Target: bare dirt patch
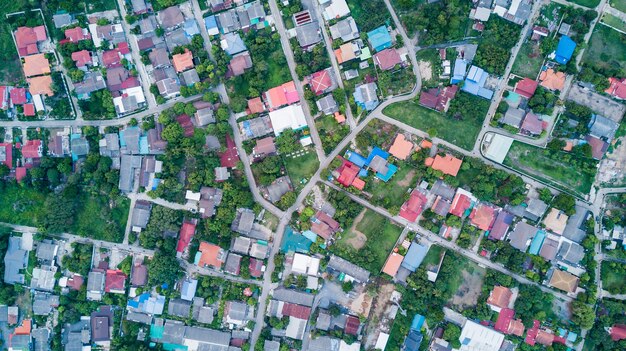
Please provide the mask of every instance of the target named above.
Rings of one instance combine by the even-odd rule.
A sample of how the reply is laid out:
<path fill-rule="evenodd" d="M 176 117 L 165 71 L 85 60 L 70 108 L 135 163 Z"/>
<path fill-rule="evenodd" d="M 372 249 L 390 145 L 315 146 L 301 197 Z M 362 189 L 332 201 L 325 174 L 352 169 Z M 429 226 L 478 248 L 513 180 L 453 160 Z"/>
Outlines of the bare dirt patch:
<path fill-rule="evenodd" d="M 452 304 L 460 308 L 461 310 L 467 307 L 476 305 L 482 289 L 483 279 L 485 274 L 484 270 L 474 270 L 471 274 L 466 270 L 462 270 L 462 277 L 463 281 L 457 292 L 452 299 Z"/>
<path fill-rule="evenodd" d="M 366 334 L 367 336 L 364 340 L 364 346 L 366 350 L 374 346 L 377 337 L 380 331 L 379 322 L 383 319 L 391 299 L 392 294 L 395 290 L 394 284 L 386 284 L 380 286 L 374 299 L 373 308 L 369 315 Z"/>
<path fill-rule="evenodd" d="M 418 61 L 419 70 L 422 78 L 424 81 L 428 81 L 432 79 L 432 70 L 431 63 L 427 61 Z"/>
<path fill-rule="evenodd" d="M 407 187 L 411 185 L 416 172 L 415 170 L 412 170 L 408 172 L 403 179 L 397 182 L 397 185 L 401 187 Z"/>
<path fill-rule="evenodd" d="M 356 228 L 358 224 L 363 218 L 366 211 L 365 208 L 355 219 L 351 227 L 348 232 L 354 235 L 346 240 L 346 243 L 353 247 L 357 251 L 361 249 L 365 244 L 367 240 L 367 236 L 363 233 L 357 230 Z"/>

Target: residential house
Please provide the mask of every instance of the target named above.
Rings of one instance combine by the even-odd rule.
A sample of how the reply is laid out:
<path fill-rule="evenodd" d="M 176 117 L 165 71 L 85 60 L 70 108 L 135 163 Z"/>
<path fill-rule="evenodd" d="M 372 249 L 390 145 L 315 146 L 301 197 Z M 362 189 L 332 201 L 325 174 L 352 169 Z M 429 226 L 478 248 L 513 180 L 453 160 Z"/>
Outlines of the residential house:
<path fill-rule="evenodd" d="M 192 222 L 188 221 L 184 221 L 181 227 L 178 240 L 176 248 L 177 257 L 182 257 L 189 245 L 192 239 L 195 234 L 196 228 L 196 224 Z"/>
<path fill-rule="evenodd" d="M 332 72 L 332 68 L 328 68 L 323 70 L 316 72 L 307 78 L 312 91 L 317 95 L 321 95 L 329 92 L 337 88 L 337 84 L 335 80 L 334 76 Z"/>
<path fill-rule="evenodd" d="M 151 65 L 155 68 L 163 67 L 165 66 L 169 66 L 171 63 L 169 59 L 168 53 L 166 49 L 164 48 L 155 48 L 149 52 L 148 56 L 150 60 Z"/>
<path fill-rule="evenodd" d="M 418 189 L 414 189 L 411 194 L 408 200 L 402 205 L 400 209 L 399 216 L 411 222 L 415 222 L 420 214 L 421 214 L 427 202 L 426 196 Z"/>
<path fill-rule="evenodd" d="M 349 279 L 354 280 L 361 283 L 365 283 L 369 280 L 370 272 L 342 258 L 332 254 L 327 266 L 331 270 L 341 273 L 345 274 Z"/>
<path fill-rule="evenodd" d="M 110 306 L 101 306 L 98 311 L 93 312 L 91 315 L 91 340 L 97 345 L 103 347 L 109 347 L 112 333 L 113 325 L 113 312 Z"/>
<path fill-rule="evenodd" d="M 173 66 L 178 73 L 185 71 L 194 67 L 193 58 L 193 54 L 188 49 L 184 53 L 178 54 L 172 56 L 172 62 Z"/>
<path fill-rule="evenodd" d="M 339 106 L 335 100 L 332 94 L 328 94 L 321 98 L 316 101 L 316 103 L 318 110 L 322 112 L 325 115 L 331 115 L 339 111 Z"/>
<path fill-rule="evenodd" d="M 18 51 L 19 56 L 22 57 L 39 53 L 38 43 L 48 40 L 45 27 L 42 24 L 41 26 L 31 27 L 24 27 L 26 26 L 18 27 L 14 33 L 14 37 L 15 41 Z"/>
<path fill-rule="evenodd" d="M 490 230 L 495 220 L 496 214 L 496 209 L 486 204 L 481 203 L 472 210 L 469 217 L 473 225 L 477 227 L 481 230 L 486 231 Z"/>
<path fill-rule="evenodd" d="M 263 116 L 239 122 L 239 127 L 243 140 L 246 140 L 258 138 L 265 136 L 273 132 L 273 127 L 269 116 Z M 260 111 L 260 106 L 258 108 Z"/>
<path fill-rule="evenodd" d="M 255 159 L 263 158 L 267 156 L 276 154 L 277 150 L 274 141 L 274 137 L 267 137 L 256 140 L 256 145 L 253 149 L 253 155 Z"/>
<path fill-rule="evenodd" d="M 7 250 L 5 254 L 4 261 L 5 268 L 4 273 L 4 282 L 8 284 L 25 284 L 25 276 L 22 272 L 27 268 L 29 257 L 28 251 L 22 249 L 22 238 L 11 236 L 9 239 Z"/>
<path fill-rule="evenodd" d="M 498 351 L 503 343 L 504 341 L 504 335 L 488 327 L 468 319 L 463 326 L 459 340 L 462 344 L 462 350 Z"/>
<path fill-rule="evenodd" d="M 555 257 L 564 262 L 570 265 L 578 266 L 585 255 L 585 249 L 581 245 L 572 242 L 564 241 L 561 245 L 560 249 L 558 251 L 558 255 L 556 252 L 556 247 L 553 258 Z"/>
<path fill-rule="evenodd" d="M 71 14 L 64 12 L 62 13 L 58 13 L 54 15 L 53 16 L 53 22 L 55 26 L 55 28 L 60 29 L 67 26 L 71 25 L 77 22 Z"/>
<path fill-rule="evenodd" d="M 309 293 L 279 287 L 273 291 L 272 295 L 273 299 L 290 303 L 309 307 L 313 306 L 314 299 L 314 295 Z M 344 268 L 342 265 L 336 265 L 336 267 Z M 368 272 L 367 278 L 369 278 L 369 272 Z M 359 269 L 363 270 L 362 268 Z"/>
<path fill-rule="evenodd" d="M 194 120 L 197 127 L 203 127 L 216 122 L 216 121 L 213 110 L 210 108 L 205 108 L 201 109 L 198 109 L 194 115 Z"/>
<path fill-rule="evenodd" d="M 226 33 L 221 41 L 221 47 L 228 55 L 233 56 L 248 49 L 238 33 Z"/>
<path fill-rule="evenodd" d="M 244 74 L 246 70 L 252 68 L 253 66 L 251 57 L 248 51 L 243 52 L 235 55 L 234 56 L 229 63 L 228 67 L 233 76 L 239 76 Z"/>
<path fill-rule="evenodd" d="M 524 222 L 518 222 L 515 227 L 513 231 L 509 234 L 510 244 L 515 248 L 521 251 L 525 252 L 528 247 L 530 239 L 534 237 L 539 230 L 539 229 L 531 225 Z"/>
<path fill-rule="evenodd" d="M 120 270 L 115 270 L 109 269 L 106 271 L 105 286 L 105 292 L 110 293 L 121 294 L 125 294 L 125 283 L 127 276 Z"/>
<path fill-rule="evenodd" d="M 561 211 L 553 207 L 550 212 L 546 216 L 543 221 L 546 229 L 551 231 L 556 234 L 561 235 L 563 234 L 567 223 L 568 217 Z"/>
<path fill-rule="evenodd" d="M 148 279 L 148 270 L 146 265 L 141 263 L 135 263 L 132 268 L 131 277 L 131 287 L 139 287 L 144 286 L 148 283 L 147 277 Z"/>
<path fill-rule="evenodd" d="M 34 289 L 52 292 L 56 283 L 55 275 L 57 272 L 57 267 L 52 265 L 42 265 L 39 267 L 35 267 L 32 272 L 32 275 L 30 287 Z"/>
<path fill-rule="evenodd" d="M 166 30 L 170 31 L 182 25 L 184 21 L 184 17 L 179 7 L 177 6 L 172 6 L 158 12 L 157 17 L 160 23 L 161 27 Z"/>
<path fill-rule="evenodd" d="M 34 294 L 32 308 L 33 314 L 37 316 L 48 315 L 54 311 L 59 305 L 60 300 L 59 296 L 54 295 L 47 293 L 40 292 L 36 291 Z"/>
<path fill-rule="evenodd" d="M 26 77 L 32 77 L 51 73 L 49 61 L 45 56 L 45 54 L 37 54 L 24 57 L 23 70 Z"/>
<path fill-rule="evenodd" d="M 541 246 L 541 248 L 539 252 L 539 256 L 540 256 L 545 259 L 545 260 L 550 261 L 554 260 L 557 254 L 557 251 L 559 247 L 559 242 L 556 240 L 549 237 L 546 237 Z"/>
<path fill-rule="evenodd" d="M 270 89 L 263 94 L 263 98 L 269 107 L 270 111 L 274 110 L 286 105 L 290 105 L 300 101 L 294 82 L 291 81 Z"/>
<path fill-rule="evenodd" d="M 514 92 L 522 96 L 527 99 L 530 99 L 534 94 L 537 88 L 538 84 L 538 82 L 532 79 L 528 78 L 523 78 L 523 79 L 517 82 L 514 89 Z"/>
<path fill-rule="evenodd" d="M 261 192 L 266 199 L 273 203 L 277 202 L 287 193 L 293 190 L 290 179 L 287 175 L 276 179 L 269 185 L 262 188 Z"/>
<path fill-rule="evenodd" d="M 376 83 L 372 82 L 371 83 L 367 83 L 356 86 L 353 95 L 356 104 L 363 109 L 369 111 L 373 110 L 379 103 L 378 97 L 376 92 L 377 88 Z"/>
<path fill-rule="evenodd" d="M 223 194 L 222 190 L 218 188 L 203 187 L 200 189 L 201 197 L 199 204 L 199 211 L 201 214 L 202 218 L 207 218 L 212 217 L 215 213 L 216 207 L 220 205 L 222 200 Z"/>
<path fill-rule="evenodd" d="M 612 120 L 603 116 L 595 114 L 592 114 L 592 117 L 588 125 L 589 131 L 589 135 L 594 137 L 600 139 L 604 140 L 608 142 L 612 141 L 619 126 L 619 124 Z"/>
<path fill-rule="evenodd" d="M 140 232 L 141 230 L 146 228 L 150 217 L 152 206 L 150 202 L 142 200 L 137 200 L 134 206 L 131 219 L 131 229 L 135 232 Z"/>
<path fill-rule="evenodd" d="M 562 35 L 560 39 L 555 52 L 553 53 L 554 57 L 553 57 L 556 62 L 563 65 L 567 64 L 571 58 L 573 54 L 576 47 L 576 43 L 572 39 L 566 35 Z"/>
<path fill-rule="evenodd" d="M 515 128 L 519 128 L 521 124 L 525 114 L 525 111 L 521 109 L 517 108 L 509 107 L 506 113 L 503 118 L 501 118 L 499 122 L 513 127 Z"/>
<path fill-rule="evenodd" d="M 205 17 L 204 20 L 205 27 L 207 31 L 209 36 L 214 36 L 219 34 L 219 27 L 217 23 L 217 19 L 215 15 L 210 15 L 212 16 Z"/>
<path fill-rule="evenodd" d="M 230 136 L 230 134 L 227 134 L 225 140 L 226 138 L 226 147 L 225 151 L 220 154 L 220 164 L 222 167 L 235 168 L 240 160 L 237 148 L 234 142 Z"/>
<path fill-rule="evenodd" d="M 332 40 L 341 39 L 343 43 L 359 38 L 359 31 L 355 21 L 351 16 L 339 21 L 335 24 L 329 27 L 330 31 Z"/>
<path fill-rule="evenodd" d="M 269 112 L 269 116 L 273 130 L 275 135 L 278 136 L 286 129 L 291 129 L 295 131 L 300 130 L 308 126 L 302 107 L 299 103 L 294 105 L 291 105 L 275 110 Z"/>
<path fill-rule="evenodd" d="M 447 154 L 443 157 L 437 154 L 434 158 L 429 157 L 425 160 L 425 164 L 436 170 L 440 171 L 444 174 L 452 176 L 456 176 L 462 164 L 462 160 L 455 157 L 450 154 Z"/>
<path fill-rule="evenodd" d="M 494 240 L 503 240 L 512 224 L 515 217 L 511 214 L 504 210 L 499 211 L 491 229 L 489 232 L 489 239 Z"/>
<path fill-rule="evenodd" d="M 181 299 L 170 299 L 168 305 L 168 314 L 174 316 L 187 319 L 190 315 L 191 311 L 191 302 Z"/>
<path fill-rule="evenodd" d="M 402 262 L 401 267 L 411 272 L 415 272 L 416 269 L 420 266 L 426 255 L 429 249 L 429 247 L 425 245 L 420 244 L 416 242 L 412 242 Z"/>
<path fill-rule="evenodd" d="M 617 78 L 613 77 L 611 77 L 610 79 L 609 77 L 609 82 L 610 86 L 604 92 L 612 96 L 617 99 L 622 100 L 626 99 L 626 78 L 625 78 L 621 80 Z"/>
<path fill-rule="evenodd" d="M 73 43 L 76 43 L 83 40 L 87 40 L 91 38 L 88 28 L 74 27 L 74 28 L 68 29 L 65 30 L 64 33 L 66 40 Z"/>
<path fill-rule="evenodd" d="M 331 0 L 329 1 L 325 1 L 325 7 L 323 12 L 323 16 L 326 21 L 328 21 L 341 18 L 350 14 L 350 10 L 345 0 Z M 322 1 L 319 2 L 322 3 Z"/>
<path fill-rule="evenodd" d="M 226 258 L 226 252 L 220 247 L 216 245 L 205 242 L 200 243 L 199 251 L 196 255 L 196 259 L 195 262 L 201 267 L 212 267 L 220 269 Z"/>
<path fill-rule="evenodd" d="M 118 186 L 121 191 L 125 193 L 131 193 L 134 189 L 135 179 L 135 175 L 137 171 L 141 168 L 142 157 L 137 155 L 129 155 L 123 154 L 121 157 L 120 175 L 119 182 Z"/>
<path fill-rule="evenodd" d="M 246 324 L 248 320 L 250 320 L 253 315 L 253 308 L 246 303 L 237 301 L 227 301 L 224 313 L 225 317 L 225 322 L 230 325 L 237 326 L 242 326 Z"/>
<path fill-rule="evenodd" d="M 521 126 L 521 132 L 525 134 L 532 135 L 540 135 L 543 130 L 543 123 L 538 116 L 531 112 L 529 112 L 525 116 Z"/>
<path fill-rule="evenodd" d="M 579 281 L 579 278 L 572 274 L 562 270 L 558 269 L 553 269 L 552 272 L 548 272 L 549 278 L 548 285 L 563 291 L 567 293 L 574 293 L 577 289 Z"/>
<path fill-rule="evenodd" d="M 90 52 L 86 50 L 80 50 L 82 51 L 77 51 L 72 53 L 70 58 L 74 61 L 77 68 L 83 68 L 89 65 L 93 65 L 92 57 Z"/>
<path fill-rule="evenodd" d="M 558 72 L 551 68 L 540 71 L 539 79 L 541 86 L 549 90 L 554 91 L 562 91 L 565 85 L 566 77 L 565 73 L 560 71 Z"/>
<path fill-rule="evenodd" d="M 91 71 L 86 73 L 84 77 L 82 82 L 74 83 L 74 91 L 76 94 L 78 99 L 84 100 L 89 98 L 92 92 L 106 88 L 106 82 L 103 77 L 100 71 L 92 72 Z"/>
<path fill-rule="evenodd" d="M 452 85 L 442 88 L 433 88 L 420 92 L 420 97 L 419 104 L 428 108 L 434 109 L 440 112 L 447 112 L 451 101 L 455 96 L 458 90 L 458 85 Z"/>
<path fill-rule="evenodd" d="M 481 68 L 473 65 L 471 66 L 461 90 L 471 94 L 485 98 L 489 100 L 493 97 L 493 90 L 484 87 L 489 74 Z"/>
<path fill-rule="evenodd" d="M 317 21 L 312 21 L 312 22 L 302 25 L 296 27 L 296 38 L 299 44 L 302 49 L 307 50 L 322 40 L 321 30 Z"/>
<path fill-rule="evenodd" d="M 488 298 L 486 302 L 492 310 L 498 313 L 503 309 L 508 308 L 512 303 L 513 292 L 509 288 L 502 286 L 495 286 L 490 293 Z"/>
<path fill-rule="evenodd" d="M 379 52 L 387 48 L 391 47 L 393 43 L 391 36 L 387 27 L 383 25 L 367 33 L 368 40 L 370 45 L 375 52 Z"/>
<path fill-rule="evenodd" d="M 384 71 L 394 69 L 398 65 L 402 63 L 402 59 L 400 57 L 397 50 L 393 48 L 387 48 L 377 53 L 373 56 L 374 62 L 380 69 Z"/>

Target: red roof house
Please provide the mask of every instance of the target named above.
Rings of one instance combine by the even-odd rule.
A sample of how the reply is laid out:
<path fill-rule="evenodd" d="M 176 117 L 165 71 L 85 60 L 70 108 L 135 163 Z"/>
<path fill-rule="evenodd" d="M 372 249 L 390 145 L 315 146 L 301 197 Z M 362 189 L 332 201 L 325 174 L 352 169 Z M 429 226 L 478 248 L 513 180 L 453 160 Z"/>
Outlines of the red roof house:
<path fill-rule="evenodd" d="M 340 224 L 330 216 L 324 212 L 322 211 L 318 211 L 315 216 L 316 219 L 327 224 L 332 230 L 337 231 L 340 229 Z"/>
<path fill-rule="evenodd" d="M 21 151 L 23 157 L 29 159 L 38 158 L 42 157 L 42 145 L 41 140 L 36 139 L 34 140 L 29 140 L 22 146 Z"/>
<path fill-rule="evenodd" d="M 248 106 L 249 114 L 261 113 L 265 111 L 265 106 L 262 101 L 260 97 L 255 97 L 257 98 L 249 99 L 248 102 Z"/>
<path fill-rule="evenodd" d="M 294 82 L 290 81 L 279 86 L 268 90 L 264 95 L 265 100 L 269 107 L 271 111 L 285 105 L 289 105 L 298 102 L 300 99 Z"/>
<path fill-rule="evenodd" d="M 83 67 L 87 65 L 92 63 L 91 55 L 89 51 L 85 50 L 80 50 L 82 51 L 73 52 L 71 56 L 72 60 L 75 62 L 77 67 Z"/>
<path fill-rule="evenodd" d="M 12 88 L 10 92 L 10 96 L 11 102 L 15 105 L 21 105 L 26 103 L 27 102 L 26 93 L 26 89 L 24 88 Z"/>
<path fill-rule="evenodd" d="M 226 254 L 222 248 L 216 245 L 205 242 L 200 243 L 199 251 L 201 254 L 200 258 L 198 262 L 198 266 L 203 267 L 211 266 L 220 269 L 224 262 Z"/>
<path fill-rule="evenodd" d="M 6 110 L 8 107 L 9 100 L 8 99 L 8 86 L 0 86 L 0 109 Z"/>
<path fill-rule="evenodd" d="M 626 325 L 622 324 L 616 324 L 609 328 L 609 334 L 612 340 L 615 341 L 626 339 Z"/>
<path fill-rule="evenodd" d="M 512 292 L 509 288 L 502 286 L 494 286 L 493 290 L 491 291 L 489 296 L 486 302 L 491 307 L 497 311 L 501 309 L 507 308 L 511 300 L 512 296 Z"/>
<path fill-rule="evenodd" d="M 337 180 L 340 184 L 346 187 L 350 187 L 357 178 L 360 168 L 351 162 L 346 160 L 343 160 L 342 166 L 337 170 L 339 173 Z"/>
<path fill-rule="evenodd" d="M 537 88 L 538 84 L 538 82 L 529 78 L 525 78 L 515 84 L 515 87 L 514 92 L 528 99 L 530 99 L 534 94 Z"/>
<path fill-rule="evenodd" d="M 402 206 L 399 213 L 399 216 L 411 222 L 415 222 L 417 218 L 422 212 L 427 201 L 426 196 L 416 189 L 414 189 L 411 194 L 410 197 Z"/>
<path fill-rule="evenodd" d="M 329 68 L 313 73 L 309 78 L 309 84 L 312 90 L 316 95 L 320 95 L 328 91 L 332 88 L 334 84 L 332 75 Z"/>
<path fill-rule="evenodd" d="M 1 155 L 4 157 L 0 159 L 0 162 L 3 163 L 10 169 L 13 167 L 12 161 L 12 157 L 13 145 L 10 143 L 0 143 L 0 150 L 4 150 L 3 151 Z"/>
<path fill-rule="evenodd" d="M 179 235 L 179 238 L 177 244 L 176 250 L 178 254 L 182 254 L 187 247 L 190 243 L 195 233 L 196 225 L 190 222 L 185 221 L 182 225 Z"/>
<path fill-rule="evenodd" d="M 184 115 L 179 115 L 176 119 L 177 121 L 182 127 L 184 131 L 184 135 L 185 137 L 189 137 L 193 136 L 194 132 L 194 127 L 192 122 L 190 116 L 183 114 Z"/>
<path fill-rule="evenodd" d="M 105 288 L 105 292 L 110 293 L 121 293 L 121 294 L 125 293 L 125 281 L 127 276 L 120 270 L 112 270 L 110 269 L 106 271 Z"/>
<path fill-rule="evenodd" d="M 584 138 L 591 147 L 592 151 L 592 156 L 594 159 L 601 160 L 608 149 L 608 143 L 598 138 L 594 137 L 590 135 L 588 135 Z"/>
<path fill-rule="evenodd" d="M 234 142 L 228 133 L 226 136 L 226 149 L 220 156 L 220 163 L 222 167 L 234 168 L 240 160 L 238 154 L 237 148 Z"/>
<path fill-rule="evenodd" d="M 436 155 L 431 165 L 432 168 L 440 171 L 447 175 L 455 176 L 457 175 L 462 163 L 462 160 L 455 157 L 449 154 L 445 154 L 447 155 L 443 157 L 439 155 Z"/>
<path fill-rule="evenodd" d="M 27 173 L 27 168 L 25 167 L 16 167 L 15 172 L 15 177 L 18 182 L 20 182 L 26 177 Z"/>
<path fill-rule="evenodd" d="M 527 334 L 525 340 L 526 343 L 532 346 L 534 346 L 536 342 L 536 338 L 539 330 L 540 323 L 537 319 L 533 321 L 533 325 L 529 330 L 528 328 Z"/>
<path fill-rule="evenodd" d="M 113 50 L 108 50 L 103 52 L 102 57 L 102 61 L 104 66 L 108 68 L 121 65 L 121 57 L 118 50 L 116 49 L 111 49 Z"/>
<path fill-rule="evenodd" d="M 262 276 L 263 274 L 262 268 L 263 266 L 263 260 L 261 260 L 254 258 L 250 258 L 249 269 L 250 275 L 253 277 L 258 278 Z"/>
<path fill-rule="evenodd" d="M 358 332 L 358 330 L 360 326 L 360 321 L 358 317 L 350 315 L 351 316 L 348 316 L 346 320 L 346 324 L 344 329 L 344 333 L 356 336 Z"/>
<path fill-rule="evenodd" d="M 91 37 L 88 30 L 80 27 L 73 27 L 75 28 L 67 29 L 65 31 L 65 37 L 71 42 L 77 42 L 91 38 Z"/>
<path fill-rule="evenodd" d="M 15 40 L 18 48 L 19 56 L 25 56 L 35 54 L 39 52 L 37 45 L 38 42 L 46 40 L 47 37 L 44 25 L 32 28 L 30 27 L 20 27 L 16 30 L 15 35 Z"/>
<path fill-rule="evenodd" d="M 23 106 L 23 112 L 25 116 L 35 116 L 35 108 L 34 104 L 30 103 L 28 103 Z"/>
<path fill-rule="evenodd" d="M 311 309 L 310 307 L 284 302 L 282 310 L 282 315 L 287 316 L 308 320 L 311 313 Z"/>
<path fill-rule="evenodd" d="M 118 51 L 123 55 L 125 55 L 130 54 L 130 50 L 129 46 L 127 42 L 122 42 L 117 45 L 117 47 Z"/>
<path fill-rule="evenodd" d="M 484 204 L 480 204 L 474 208 L 470 215 L 471 223 L 480 229 L 486 231 L 490 229 L 495 219 L 495 209 L 492 207 Z"/>
<path fill-rule="evenodd" d="M 472 201 L 470 197 L 463 193 L 457 192 L 453 200 L 449 213 L 450 213 L 456 216 L 461 217 L 464 215 L 465 211 L 469 209 L 472 205 Z"/>
<path fill-rule="evenodd" d="M 507 308 L 503 308 L 500 312 L 494 327 L 495 330 L 503 333 L 508 334 L 508 331 L 509 325 L 514 317 L 515 311 L 511 309 Z"/>
<path fill-rule="evenodd" d="M 621 80 L 617 78 L 611 77 L 610 79 L 609 77 L 610 87 L 605 90 L 606 93 L 615 97 L 615 98 L 622 99 L 622 100 L 626 99 L 626 78 L 622 79 Z"/>
<path fill-rule="evenodd" d="M 402 62 L 400 56 L 397 51 L 393 48 L 387 48 L 375 54 L 373 58 L 376 65 L 382 70 L 389 70 L 394 68 L 394 67 Z"/>
<path fill-rule="evenodd" d="M 527 134 L 538 135 L 543 131 L 543 124 L 541 120 L 539 120 L 538 116 L 531 112 L 526 114 L 521 126 L 521 130 Z"/>

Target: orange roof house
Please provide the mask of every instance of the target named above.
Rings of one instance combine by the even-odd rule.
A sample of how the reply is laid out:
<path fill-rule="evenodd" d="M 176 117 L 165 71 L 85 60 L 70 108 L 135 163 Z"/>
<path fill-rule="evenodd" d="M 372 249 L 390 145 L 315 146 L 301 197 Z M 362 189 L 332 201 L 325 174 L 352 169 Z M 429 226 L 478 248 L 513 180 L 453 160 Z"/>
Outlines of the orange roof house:
<path fill-rule="evenodd" d="M 260 97 L 256 97 L 248 100 L 248 105 L 249 113 L 252 114 L 264 112 L 266 110 L 264 105 Z"/>
<path fill-rule="evenodd" d="M 549 281 L 548 285 L 566 292 L 568 293 L 572 293 L 576 291 L 579 283 L 579 278 L 570 273 L 556 269 L 555 269 Z"/>
<path fill-rule="evenodd" d="M 392 277 L 396 277 L 395 276 L 404 258 L 404 256 L 399 254 L 395 252 L 392 252 L 390 256 L 389 256 L 385 265 L 383 268 L 382 272 L 387 274 Z"/>
<path fill-rule="evenodd" d="M 71 55 L 72 60 L 75 62 L 77 67 L 83 67 L 89 64 L 91 64 L 92 61 L 90 52 L 86 50 L 80 50 L 82 51 L 73 52 Z"/>
<path fill-rule="evenodd" d="M 177 54 L 172 56 L 172 60 L 174 68 L 175 68 L 176 72 L 180 72 L 179 73 L 192 68 L 194 67 L 193 59 L 193 55 L 190 50 L 185 50 L 185 52 L 181 54 Z"/>
<path fill-rule="evenodd" d="M 480 229 L 486 231 L 490 229 L 493 224 L 495 220 L 495 210 L 493 207 L 483 204 L 479 204 L 481 205 L 475 207 L 472 211 L 470 215 L 471 223 Z"/>
<path fill-rule="evenodd" d="M 503 308 L 507 308 L 510 302 L 512 296 L 512 292 L 509 288 L 502 286 L 495 286 L 493 290 L 491 291 L 488 300 L 487 298 L 487 303 L 494 311 L 499 312 Z"/>
<path fill-rule="evenodd" d="M 390 154 L 399 159 L 404 160 L 409 156 L 414 146 L 410 140 L 407 140 L 403 134 L 398 134 L 389 150 Z"/>
<path fill-rule="evenodd" d="M 36 55 L 32 55 L 24 57 L 24 62 L 23 66 L 24 72 L 26 77 L 38 76 L 39 75 L 48 74 L 51 72 L 49 62 L 47 58 L 46 58 L 44 54 L 38 54 Z"/>
<path fill-rule="evenodd" d="M 21 325 L 20 326 L 15 328 L 14 333 L 16 335 L 30 335 L 32 327 L 32 323 L 31 319 L 24 319 Z"/>
<path fill-rule="evenodd" d="M 28 78 L 27 80 L 29 84 L 29 91 L 31 95 L 35 95 L 40 94 L 50 96 L 55 95 L 51 88 L 52 80 L 51 76 L 40 76 L 38 77 Z"/>
<path fill-rule="evenodd" d="M 300 99 L 294 82 L 291 81 L 270 89 L 263 95 L 270 110 L 273 110 L 283 106 L 292 104 L 298 102 Z"/>
<path fill-rule="evenodd" d="M 424 139 L 420 142 L 420 148 L 424 148 L 428 149 L 432 148 L 433 145 L 431 141 Z"/>
<path fill-rule="evenodd" d="M 536 342 L 545 346 L 551 346 L 553 343 L 555 339 L 555 335 L 551 333 L 547 332 L 543 330 L 539 330 L 535 339 Z"/>
<path fill-rule="evenodd" d="M 335 112 L 334 115 L 335 120 L 340 124 L 345 122 L 346 120 L 346 116 L 338 112 Z"/>
<path fill-rule="evenodd" d="M 220 247 L 216 245 L 205 242 L 201 242 L 199 249 L 200 256 L 198 262 L 198 266 L 203 267 L 210 266 L 216 268 L 221 268 L 225 260 L 225 254 L 224 250 Z"/>
<path fill-rule="evenodd" d="M 433 169 L 441 171 L 445 174 L 453 176 L 457 175 L 462 163 L 462 160 L 455 157 L 447 153 L 445 157 L 439 156 L 441 155 L 436 155 L 431 165 Z"/>
<path fill-rule="evenodd" d="M 615 97 L 615 98 L 622 99 L 622 100 L 626 99 L 626 78 L 625 78 L 621 80 L 617 78 L 613 77 L 612 76 L 609 80 L 610 86 L 605 91 L 606 93 L 611 95 Z"/>
<path fill-rule="evenodd" d="M 552 68 L 547 70 L 540 73 L 539 80 L 541 81 L 540 85 L 550 90 L 559 90 L 559 91 L 563 90 L 566 78 L 565 74 L 562 72 L 555 72 Z"/>
<path fill-rule="evenodd" d="M 357 57 L 355 54 L 354 49 L 351 43 L 348 43 L 341 45 L 340 48 L 335 50 L 334 52 L 336 57 L 339 64 L 355 59 Z"/>

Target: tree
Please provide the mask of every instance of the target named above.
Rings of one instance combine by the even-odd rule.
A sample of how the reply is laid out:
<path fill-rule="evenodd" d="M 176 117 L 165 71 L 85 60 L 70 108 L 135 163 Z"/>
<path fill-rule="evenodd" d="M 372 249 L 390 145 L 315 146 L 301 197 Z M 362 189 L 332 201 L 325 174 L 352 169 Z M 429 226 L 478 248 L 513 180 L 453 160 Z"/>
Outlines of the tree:
<path fill-rule="evenodd" d="M 461 332 L 460 328 L 456 325 L 449 323 L 444 330 L 443 339 L 446 340 L 451 343 L 454 348 L 458 348 L 460 347 L 460 343 L 459 338 L 461 334 Z"/>
<path fill-rule="evenodd" d="M 82 81 L 85 75 L 85 72 L 81 70 L 77 69 L 72 69 L 70 70 L 69 70 L 68 74 L 70 78 L 73 82 L 78 82 Z"/>
<path fill-rule="evenodd" d="M 575 198 L 571 195 L 564 193 L 559 193 L 553 200 L 552 206 L 563 211 L 566 215 L 570 216 L 576 213 L 575 207 L 576 202 Z"/>
<path fill-rule="evenodd" d="M 341 286 L 342 286 L 342 290 L 346 293 L 349 293 L 354 287 L 354 283 L 351 281 L 344 281 Z"/>
<path fill-rule="evenodd" d="M 149 286 L 153 286 L 167 284 L 172 288 L 175 281 L 178 280 L 182 272 L 180 265 L 176 258 L 171 254 L 166 254 L 159 250 L 158 250 L 148 265 Z"/>
<path fill-rule="evenodd" d="M 46 198 L 45 205 L 45 211 L 43 219 L 43 227 L 50 232 L 55 233 L 66 231 L 73 225 L 76 212 L 74 197 L 76 194 L 75 186 L 67 189 L 63 193 L 57 194 L 53 194 Z"/>
<path fill-rule="evenodd" d="M 178 143 L 183 137 L 184 132 L 182 127 L 180 124 L 176 123 L 171 123 L 164 128 L 162 132 L 162 138 L 167 141 L 173 143 Z"/>
<path fill-rule="evenodd" d="M 589 329 L 593 326 L 595 319 L 595 314 L 593 308 L 589 305 L 581 301 L 576 300 L 571 303 L 572 311 L 572 322 L 578 325 L 583 329 Z"/>
<path fill-rule="evenodd" d="M 561 139 L 555 138 L 551 140 L 550 140 L 547 145 L 547 149 L 553 152 L 555 152 L 562 151 L 565 146 L 566 146 L 566 142 Z"/>

